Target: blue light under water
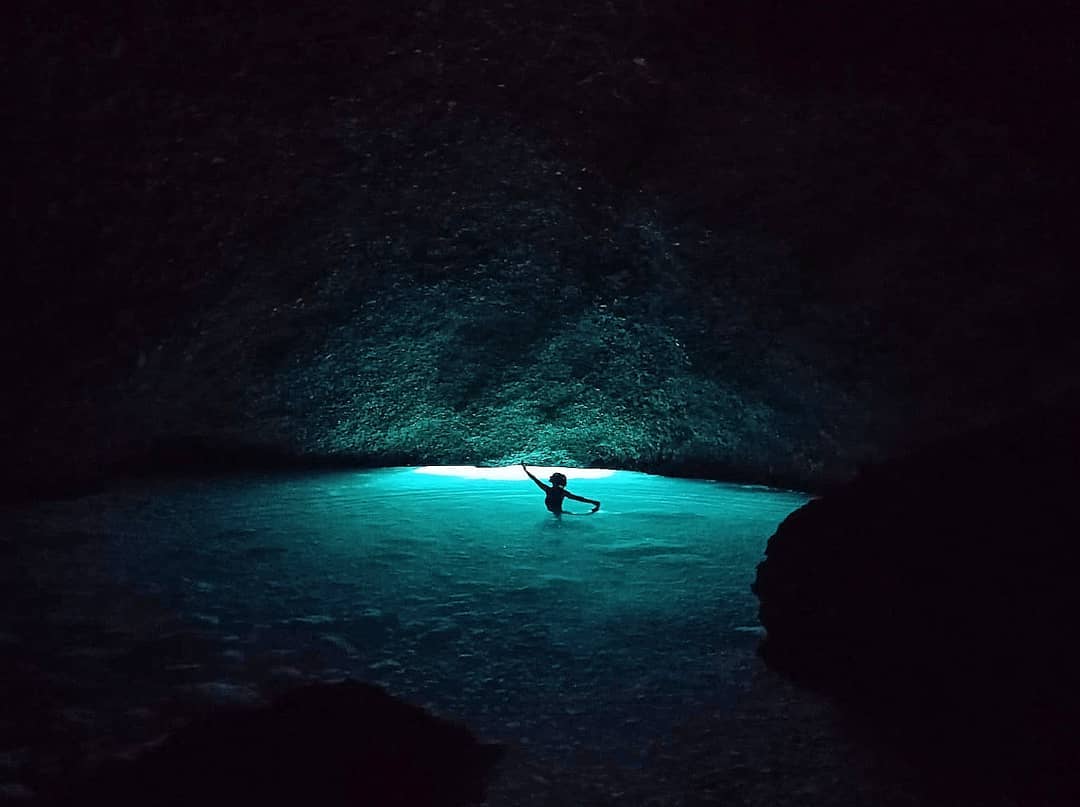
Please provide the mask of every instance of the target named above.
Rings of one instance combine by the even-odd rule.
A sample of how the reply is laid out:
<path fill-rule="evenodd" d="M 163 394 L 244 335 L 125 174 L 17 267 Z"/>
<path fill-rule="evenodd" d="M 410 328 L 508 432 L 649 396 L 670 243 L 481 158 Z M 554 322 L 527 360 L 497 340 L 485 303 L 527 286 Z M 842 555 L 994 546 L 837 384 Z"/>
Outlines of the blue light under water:
<path fill-rule="evenodd" d="M 5 533 L 22 535 L 19 562 L 0 571 L 0 588 L 38 603 L 33 611 L 5 611 L 0 633 L 33 650 L 31 675 L 79 680 L 71 696 L 86 713 L 94 749 L 117 750 L 157 736 L 169 725 L 163 703 L 255 700 L 292 683 L 350 676 L 383 684 L 393 693 L 467 723 L 484 738 L 517 741 L 554 758 L 586 750 L 631 761 L 653 741 L 705 708 L 729 707 L 753 666 L 757 603 L 748 589 L 769 536 L 784 517 L 807 500 L 803 494 L 623 472 L 565 469 L 571 491 L 604 504 L 594 516 L 556 519 L 544 509 L 544 495 L 515 467 L 499 473 L 400 469 L 143 484 L 2 516 Z M 554 469 L 533 469 L 543 479 Z"/>

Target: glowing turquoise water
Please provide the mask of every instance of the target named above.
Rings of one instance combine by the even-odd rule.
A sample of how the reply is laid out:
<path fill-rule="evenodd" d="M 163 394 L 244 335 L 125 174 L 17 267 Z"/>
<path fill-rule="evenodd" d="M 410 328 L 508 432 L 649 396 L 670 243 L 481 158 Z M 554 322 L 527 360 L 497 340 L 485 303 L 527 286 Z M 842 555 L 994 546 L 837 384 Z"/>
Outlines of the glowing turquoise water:
<path fill-rule="evenodd" d="M 557 520 L 544 510 L 543 494 L 526 478 L 482 479 L 416 473 L 412 468 L 287 477 L 237 478 L 132 485 L 80 500 L 44 505 L 2 519 L 6 564 L 0 583 L 14 594 L 0 630 L 12 657 L 51 693 L 42 719 L 67 738 L 74 708 L 86 726 L 76 738 L 83 746 L 105 750 L 150 738 L 186 716 L 200 701 L 248 701 L 297 682 L 351 676 L 382 683 L 396 694 L 464 721 L 486 738 L 521 742 L 553 755 L 588 750 L 630 758 L 701 708 L 729 704 L 748 677 L 746 660 L 754 645 L 757 603 L 748 589 L 768 537 L 783 518 L 807 499 L 801 494 L 619 472 L 605 478 L 570 479 L 569 490 L 603 502 L 597 515 Z M 25 727 L 16 719 L 5 737 L 10 746 Z"/>

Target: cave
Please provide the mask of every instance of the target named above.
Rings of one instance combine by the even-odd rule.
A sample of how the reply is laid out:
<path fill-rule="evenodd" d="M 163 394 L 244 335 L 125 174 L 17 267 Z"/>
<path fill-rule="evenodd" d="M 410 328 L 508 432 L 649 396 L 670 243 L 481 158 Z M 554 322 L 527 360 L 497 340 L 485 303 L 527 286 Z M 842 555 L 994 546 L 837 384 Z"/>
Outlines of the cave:
<path fill-rule="evenodd" d="M 8 382 L 0 411 L 6 456 L 0 486 L 4 590 L 0 645 L 10 709 L 0 719 L 0 793 L 28 800 L 221 710 L 258 709 L 293 687 L 357 679 L 512 747 L 491 777 L 490 804 L 571 803 L 958 803 L 974 796 L 968 771 L 947 787 L 908 754 L 847 721 L 868 703 L 835 685 L 844 671 L 817 667 L 800 642 L 829 623 L 800 623 L 783 593 L 827 555 L 833 522 L 806 513 L 882 512 L 889 511 L 876 479 L 919 497 L 919 475 L 947 464 L 960 445 L 1027 443 L 1023 422 L 1066 423 L 1080 396 L 1080 339 L 1074 326 L 1075 119 L 1069 112 L 1074 67 L 1064 0 L 1031 10 L 972 0 L 943 10 L 922 0 L 890 10 L 777 1 L 721 10 L 682 0 L 324 2 L 281 8 L 231 1 L 160 3 L 67 13 L 47 6 L 19 9 L 7 72 L 14 95 L 7 222 L 13 235 L 0 328 Z M 521 463 L 603 506 L 550 515 Z M 1055 479 L 1073 480 L 1060 428 L 1024 455 L 1027 474 L 1053 453 Z M 837 568 L 858 576 L 870 568 L 853 543 Z M 977 479 L 976 465 L 957 464 L 952 480 Z M 785 562 L 821 538 L 811 563 Z M 997 452 L 986 461 L 1007 474 L 1012 454 Z"/>

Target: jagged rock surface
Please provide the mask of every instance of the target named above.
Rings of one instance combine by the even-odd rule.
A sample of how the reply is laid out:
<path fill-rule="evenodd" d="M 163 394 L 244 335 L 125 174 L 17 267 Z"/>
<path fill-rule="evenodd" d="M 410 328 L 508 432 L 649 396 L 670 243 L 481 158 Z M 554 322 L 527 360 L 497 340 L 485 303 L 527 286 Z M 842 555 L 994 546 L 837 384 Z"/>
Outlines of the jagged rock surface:
<path fill-rule="evenodd" d="M 321 4 L 255 13 L 233 3 L 199 10 L 168 0 L 121 17 L 34 9 L 19 17 L 11 86 L 18 88 L 11 216 L 22 252 L 10 264 L 0 335 L 8 378 L 0 431 L 8 444 L 4 494 L 82 480 L 123 467 L 337 459 L 369 463 L 541 461 L 611 465 L 814 487 L 848 477 L 857 463 L 1076 389 L 1080 352 L 1070 301 L 1072 175 L 1047 137 L 1071 144 L 1061 104 L 1032 102 L 1032 87 L 1051 96 L 1061 77 L 1052 58 L 1062 28 L 1033 13 L 1008 26 L 906 5 L 900 27 L 843 7 L 829 28 L 861 34 L 825 38 L 809 53 L 796 3 L 734 14 L 668 2 L 478 3 Z M 1023 32 L 1031 48 L 1004 61 L 960 50 L 972 27 Z M 968 98 L 955 83 L 958 61 L 981 91 Z M 892 34 L 918 38 L 918 47 L 883 46 Z"/>

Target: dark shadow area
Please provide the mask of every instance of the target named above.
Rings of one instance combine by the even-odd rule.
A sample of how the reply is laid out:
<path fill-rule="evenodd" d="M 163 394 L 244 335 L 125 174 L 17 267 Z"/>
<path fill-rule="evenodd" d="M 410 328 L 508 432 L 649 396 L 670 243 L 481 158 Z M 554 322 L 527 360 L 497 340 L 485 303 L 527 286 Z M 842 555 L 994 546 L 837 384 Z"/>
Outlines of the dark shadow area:
<path fill-rule="evenodd" d="M 464 726 L 442 720 L 371 685 L 350 681 L 337 684 L 310 685 L 287 692 L 267 707 L 219 713 L 181 729 L 132 762 L 110 762 L 44 801 L 52 805 L 104 804 L 117 805 L 250 805 L 398 805 L 402 807 L 458 807 L 483 801 L 488 774 L 504 754 L 500 746 L 480 743 Z"/>
<path fill-rule="evenodd" d="M 1032 411 L 1023 418 L 944 441 L 909 457 L 865 469 L 856 479 L 791 514 L 772 537 L 755 583 L 767 636 L 760 649 L 767 663 L 798 681 L 836 696 L 870 735 L 896 745 L 923 765 L 934 784 L 971 792 L 1008 792 L 1019 798 L 1068 803 L 1080 794 L 1080 703 L 1074 683 L 1080 678 L 1080 657 L 1073 646 L 1080 606 L 1074 571 L 1080 558 L 1075 491 L 1080 480 L 1080 431 L 1073 407 Z"/>

